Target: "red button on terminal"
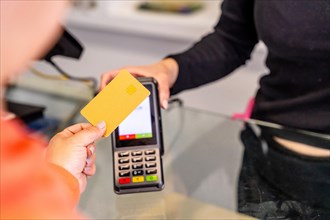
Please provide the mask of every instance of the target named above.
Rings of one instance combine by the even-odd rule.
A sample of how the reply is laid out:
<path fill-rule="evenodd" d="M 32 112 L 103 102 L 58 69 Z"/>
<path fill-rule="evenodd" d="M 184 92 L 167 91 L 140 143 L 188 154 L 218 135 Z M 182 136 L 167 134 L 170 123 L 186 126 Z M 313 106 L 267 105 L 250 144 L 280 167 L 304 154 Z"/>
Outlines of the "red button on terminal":
<path fill-rule="evenodd" d="M 130 178 L 119 178 L 119 184 L 128 184 L 132 181 L 131 180 Z"/>

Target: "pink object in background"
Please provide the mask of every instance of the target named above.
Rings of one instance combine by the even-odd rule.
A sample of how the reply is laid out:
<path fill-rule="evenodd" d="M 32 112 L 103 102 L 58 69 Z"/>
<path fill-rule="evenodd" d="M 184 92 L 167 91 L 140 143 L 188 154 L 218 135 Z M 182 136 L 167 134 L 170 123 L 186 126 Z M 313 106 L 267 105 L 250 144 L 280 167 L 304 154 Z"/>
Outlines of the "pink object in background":
<path fill-rule="evenodd" d="M 254 97 L 253 99 L 252 97 L 249 101 L 245 110 L 245 112 L 241 113 L 233 113 L 232 117 L 231 118 L 235 120 L 243 120 L 250 119 L 254 105 L 255 101 Z"/>

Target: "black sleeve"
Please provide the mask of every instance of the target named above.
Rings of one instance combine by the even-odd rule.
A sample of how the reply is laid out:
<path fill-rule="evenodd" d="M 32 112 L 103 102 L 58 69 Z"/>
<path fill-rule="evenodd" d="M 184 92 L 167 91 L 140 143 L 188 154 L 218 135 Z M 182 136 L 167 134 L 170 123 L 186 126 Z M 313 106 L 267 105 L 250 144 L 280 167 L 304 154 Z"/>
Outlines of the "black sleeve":
<path fill-rule="evenodd" d="M 258 39 L 255 27 L 253 14 L 254 0 L 225 0 L 221 6 L 222 12 L 220 19 L 213 32 L 203 38 L 189 49 L 183 53 L 169 56 L 175 59 L 179 66 L 179 74 L 176 82 L 171 89 L 171 94 L 175 94 L 183 90 L 193 88 L 216 80 L 230 73 L 235 69 L 245 63 L 246 60 L 250 58 L 250 55 Z"/>

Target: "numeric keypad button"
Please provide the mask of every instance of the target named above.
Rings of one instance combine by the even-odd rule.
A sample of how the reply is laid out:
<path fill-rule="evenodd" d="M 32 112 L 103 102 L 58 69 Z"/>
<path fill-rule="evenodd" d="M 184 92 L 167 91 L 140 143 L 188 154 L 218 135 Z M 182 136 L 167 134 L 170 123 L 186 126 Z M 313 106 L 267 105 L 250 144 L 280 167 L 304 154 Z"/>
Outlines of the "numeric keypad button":
<path fill-rule="evenodd" d="M 130 166 L 128 165 L 121 165 L 120 167 L 119 165 L 119 170 L 129 170 Z"/>
<path fill-rule="evenodd" d="M 126 172 L 119 172 L 119 176 L 122 177 L 126 177 L 130 176 L 130 172 L 128 171 L 124 171 Z"/>
<path fill-rule="evenodd" d="M 145 150 L 144 154 L 147 155 L 151 155 L 155 154 L 155 150 Z"/>
<path fill-rule="evenodd" d="M 136 158 L 132 158 L 132 162 L 136 163 L 137 162 L 142 162 L 143 158 L 141 157 L 134 157 Z"/>
<path fill-rule="evenodd" d="M 121 152 L 117 154 L 119 155 L 117 156 L 122 157 L 128 157 L 129 156 L 129 152 Z"/>
<path fill-rule="evenodd" d="M 156 167 L 156 163 L 146 163 L 145 166 L 147 168 L 151 168 Z"/>
<path fill-rule="evenodd" d="M 148 161 L 146 162 L 151 161 L 155 161 L 156 159 L 156 157 L 154 156 L 147 156 L 146 158 L 145 156 L 145 161 Z"/>
<path fill-rule="evenodd" d="M 129 159 L 127 158 L 122 158 L 124 159 L 120 159 L 118 160 L 119 164 L 129 163 Z"/>
<path fill-rule="evenodd" d="M 142 151 L 135 151 L 130 154 L 133 156 L 141 156 L 142 155 Z"/>
<path fill-rule="evenodd" d="M 133 176 L 142 176 L 144 173 L 144 171 L 142 170 L 135 170 L 132 172 Z"/>
<path fill-rule="evenodd" d="M 133 164 L 132 167 L 134 169 L 142 169 L 143 168 L 143 164 Z"/>
<path fill-rule="evenodd" d="M 146 173 L 147 175 L 152 174 L 156 174 L 157 172 L 157 170 L 156 169 L 152 169 L 150 170 L 146 170 Z"/>

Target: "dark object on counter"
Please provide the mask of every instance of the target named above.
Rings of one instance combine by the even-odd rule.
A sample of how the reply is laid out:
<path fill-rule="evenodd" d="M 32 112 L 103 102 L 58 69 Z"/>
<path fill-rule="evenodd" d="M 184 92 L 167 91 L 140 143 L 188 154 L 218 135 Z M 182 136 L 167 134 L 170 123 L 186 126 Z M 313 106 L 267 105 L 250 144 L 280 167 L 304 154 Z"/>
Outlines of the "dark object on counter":
<path fill-rule="evenodd" d="M 7 101 L 7 107 L 9 111 L 13 113 L 20 119 L 24 122 L 27 123 L 31 122 L 40 118 L 43 118 L 43 113 L 45 109 L 46 108 L 42 106 L 38 106 L 27 104 L 18 103 L 10 101 Z"/>
<path fill-rule="evenodd" d="M 80 42 L 71 35 L 68 31 L 64 29 L 62 36 L 60 38 L 53 48 L 42 59 L 46 59 L 45 60 L 50 62 L 52 57 L 57 55 L 79 59 L 83 51 L 83 47 Z"/>
<path fill-rule="evenodd" d="M 51 138 L 56 132 L 60 123 L 60 119 L 45 117 L 44 115 L 45 107 L 41 106 L 34 106 L 36 105 L 18 103 L 10 101 L 7 101 L 7 105 L 8 109 L 10 112 L 15 114 L 17 118 L 18 118 L 25 123 L 28 128 L 32 131 L 37 131 L 42 134 L 46 137 Z"/>
<path fill-rule="evenodd" d="M 199 2 L 156 2 L 149 1 L 139 4 L 138 9 L 141 10 L 151 11 L 158 12 L 165 12 L 181 14 L 189 14 L 197 11 L 203 8 L 203 4 Z"/>
<path fill-rule="evenodd" d="M 61 37 L 59 39 L 55 45 L 42 59 L 43 59 L 53 66 L 58 72 L 66 78 L 71 80 L 78 81 L 87 82 L 91 82 L 92 84 L 93 89 L 96 90 L 97 80 L 93 77 L 77 77 L 70 74 L 65 71 L 51 59 L 55 56 L 61 56 L 68 57 L 76 59 L 79 59 L 83 51 L 83 47 L 81 43 L 70 33 L 64 28 L 63 27 L 63 32 Z"/>

